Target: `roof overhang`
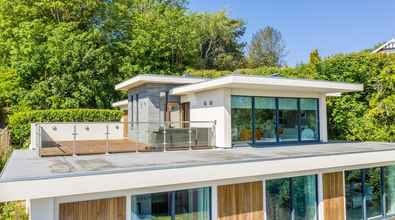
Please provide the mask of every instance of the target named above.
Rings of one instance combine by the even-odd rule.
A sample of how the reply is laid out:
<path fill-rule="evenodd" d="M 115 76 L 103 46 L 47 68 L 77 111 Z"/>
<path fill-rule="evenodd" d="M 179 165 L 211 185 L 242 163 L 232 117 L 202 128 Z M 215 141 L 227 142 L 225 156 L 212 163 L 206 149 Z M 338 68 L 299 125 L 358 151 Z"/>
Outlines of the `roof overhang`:
<path fill-rule="evenodd" d="M 116 90 L 127 91 L 131 89 L 142 85 L 147 83 L 166 84 L 189 84 L 198 83 L 207 80 L 203 78 L 193 77 L 172 76 L 168 75 L 148 75 L 142 74 L 144 75 L 138 75 L 128 80 L 122 82 L 114 86 Z"/>
<path fill-rule="evenodd" d="M 274 154 L 273 158 L 267 158 L 267 152 L 277 151 L 274 148 L 261 151 L 257 149 L 253 151 L 246 149 L 235 150 L 190 152 L 145 153 L 146 157 L 141 161 L 144 155 L 111 155 L 102 157 L 113 157 L 117 160 L 122 159 L 129 163 L 142 162 L 156 156 L 156 160 L 168 160 L 169 155 L 182 163 L 163 166 L 145 165 L 150 167 L 145 168 L 133 167 L 108 168 L 107 163 L 104 171 L 92 170 L 88 172 L 74 171 L 70 174 L 66 173 L 55 174 L 51 172 L 50 176 L 13 178 L 0 179 L 0 202 L 30 199 L 35 199 L 104 192 L 168 186 L 173 185 L 218 182 L 233 179 L 260 178 L 264 177 L 299 175 L 308 172 L 329 172 L 380 166 L 395 165 L 395 146 L 391 144 L 354 143 L 349 145 L 328 144 L 328 152 L 318 153 L 315 145 L 305 145 L 309 150 L 304 155 L 302 146 L 296 146 L 286 149 L 294 156 L 284 156 L 284 148 L 276 149 L 280 152 Z M 19 166 L 34 173 L 38 162 L 31 158 L 27 163 L 34 161 L 32 168 L 20 165 L 18 160 L 7 164 L 6 171 L 14 166 Z M 196 153 L 200 154 L 199 159 L 208 161 L 203 163 L 190 158 Z M 212 158 L 221 157 L 221 151 L 225 154 L 222 162 Z M 64 160 L 67 158 L 54 158 L 51 160 Z M 93 157 L 87 156 L 80 159 L 85 160 Z M 340 149 L 347 152 L 338 153 Z M 317 155 L 309 154 L 315 151 Z M 63 166 L 67 165 L 65 160 Z M 10 176 L 16 173 L 9 173 Z M 371 151 L 364 148 L 368 147 Z M 2 175 L 7 175 L 7 172 Z"/>
<path fill-rule="evenodd" d="M 349 92 L 363 91 L 363 84 L 347 83 L 328 81 L 314 80 L 294 79 L 275 77 L 249 76 L 243 75 L 231 75 L 190 85 L 182 86 L 174 88 L 170 91 L 170 94 L 175 95 L 186 95 L 214 89 L 224 88 L 247 89 L 275 91 L 290 91 L 313 92 L 325 94 L 332 96 L 334 94 Z"/>
<path fill-rule="evenodd" d="M 391 40 L 385 43 L 378 48 L 371 52 L 373 53 L 377 53 L 382 50 L 388 45 L 392 43 L 395 43 L 395 39 L 391 39 Z"/>
<path fill-rule="evenodd" d="M 123 109 L 127 109 L 128 105 L 128 100 L 126 99 L 127 100 L 123 100 L 116 102 L 112 103 L 112 107 L 117 108 Z"/>

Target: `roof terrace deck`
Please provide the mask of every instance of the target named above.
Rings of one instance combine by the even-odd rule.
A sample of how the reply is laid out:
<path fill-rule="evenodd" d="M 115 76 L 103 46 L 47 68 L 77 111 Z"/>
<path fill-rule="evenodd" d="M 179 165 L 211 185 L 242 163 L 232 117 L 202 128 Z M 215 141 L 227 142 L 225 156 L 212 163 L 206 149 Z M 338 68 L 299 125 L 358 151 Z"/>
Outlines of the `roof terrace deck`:
<path fill-rule="evenodd" d="M 51 157 L 39 157 L 36 152 L 29 150 L 15 150 L 12 155 L 0 178 L 0 182 L 7 182 L 59 178 L 103 174 L 167 169 L 214 165 L 219 164 L 227 164 L 242 163 L 262 161 L 271 161 L 292 159 L 299 158 L 309 158 L 327 156 L 356 154 L 372 152 L 386 152 L 395 154 L 395 144 L 389 143 L 381 143 L 370 142 L 366 143 L 333 143 L 285 146 L 279 147 L 257 148 L 248 147 L 228 149 L 219 149 L 188 151 L 159 152 L 141 153 L 130 153 L 102 155 Z"/>

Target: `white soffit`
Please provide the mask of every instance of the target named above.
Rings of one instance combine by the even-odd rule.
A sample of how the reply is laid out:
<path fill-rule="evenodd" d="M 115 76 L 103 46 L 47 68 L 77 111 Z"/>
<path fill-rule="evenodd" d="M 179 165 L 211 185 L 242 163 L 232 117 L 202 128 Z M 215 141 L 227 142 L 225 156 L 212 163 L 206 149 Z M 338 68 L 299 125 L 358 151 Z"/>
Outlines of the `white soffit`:
<path fill-rule="evenodd" d="M 145 75 L 138 75 L 128 80 L 122 82 L 116 85 L 115 84 L 115 89 L 118 90 L 127 91 L 133 88 L 137 87 L 146 83 L 150 83 L 169 84 L 190 84 L 197 83 L 207 80 L 203 78 L 193 77 L 174 76 L 166 75 L 149 75 L 143 74 Z"/>
<path fill-rule="evenodd" d="M 126 99 L 124 100 L 123 100 L 116 102 L 112 103 L 112 107 L 126 108 L 128 105 L 128 100 Z"/>
<path fill-rule="evenodd" d="M 347 92 L 363 91 L 363 85 L 354 83 L 346 83 L 330 81 L 312 80 L 294 79 L 275 77 L 249 76 L 243 75 L 232 75 L 223 77 L 190 85 L 181 86 L 175 88 L 170 91 L 170 94 L 175 95 L 182 95 L 191 94 L 208 90 L 222 88 L 254 89 L 265 90 L 292 91 L 315 92 L 325 94 L 337 94 Z"/>

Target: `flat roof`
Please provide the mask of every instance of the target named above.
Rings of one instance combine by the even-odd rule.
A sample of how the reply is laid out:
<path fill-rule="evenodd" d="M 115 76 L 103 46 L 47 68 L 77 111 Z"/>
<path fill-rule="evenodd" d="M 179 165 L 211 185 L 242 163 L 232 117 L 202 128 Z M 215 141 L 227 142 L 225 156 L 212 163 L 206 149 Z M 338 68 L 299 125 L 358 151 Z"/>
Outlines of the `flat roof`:
<path fill-rule="evenodd" d="M 127 91 L 133 88 L 137 87 L 146 83 L 151 83 L 170 84 L 189 84 L 201 82 L 207 80 L 204 78 L 195 77 L 187 76 L 181 76 L 163 75 L 145 74 L 141 74 L 115 85 L 115 89 L 118 90 Z"/>
<path fill-rule="evenodd" d="M 122 109 L 125 108 L 127 108 L 128 104 L 128 100 L 126 99 L 124 100 L 123 100 L 112 103 L 112 107 L 118 107 Z"/>
<path fill-rule="evenodd" d="M 186 151 L 139 153 L 130 153 L 103 155 L 52 157 L 40 158 L 36 152 L 31 150 L 14 150 L 0 178 L 0 201 L 17 200 L 31 198 L 40 198 L 78 194 L 91 193 L 178 184 L 194 183 L 205 181 L 217 181 L 222 179 L 241 178 L 264 175 L 274 175 L 284 173 L 300 172 L 312 170 L 321 170 L 357 166 L 367 166 L 380 163 L 395 163 L 395 143 L 375 143 L 334 143 L 299 145 L 277 147 L 257 148 L 248 147 L 244 148 Z"/>
<path fill-rule="evenodd" d="M 170 91 L 170 94 L 175 95 L 184 95 L 191 94 L 207 90 L 222 88 L 254 89 L 267 90 L 298 91 L 305 91 L 316 92 L 330 95 L 338 93 L 361 91 L 363 91 L 363 84 L 348 83 L 329 81 L 316 80 L 296 79 L 277 77 L 253 76 L 236 74 L 238 75 L 231 75 L 222 77 L 215 79 L 178 87 L 174 88 Z"/>

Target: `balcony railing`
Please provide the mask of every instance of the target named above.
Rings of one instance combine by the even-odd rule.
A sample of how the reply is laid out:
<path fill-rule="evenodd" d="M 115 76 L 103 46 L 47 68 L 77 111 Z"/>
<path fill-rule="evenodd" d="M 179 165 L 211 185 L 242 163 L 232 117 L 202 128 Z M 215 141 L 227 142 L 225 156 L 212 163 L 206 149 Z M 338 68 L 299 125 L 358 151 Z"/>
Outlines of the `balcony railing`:
<path fill-rule="evenodd" d="M 81 122 L 75 123 L 38 123 L 32 125 L 32 148 L 38 149 L 40 156 L 55 156 L 78 155 L 119 153 L 124 152 L 155 152 L 166 151 L 207 149 L 215 147 L 215 122 L 209 121 L 183 121 L 181 122 L 167 122 L 163 123 L 151 122 L 99 122 L 85 123 Z"/>

